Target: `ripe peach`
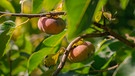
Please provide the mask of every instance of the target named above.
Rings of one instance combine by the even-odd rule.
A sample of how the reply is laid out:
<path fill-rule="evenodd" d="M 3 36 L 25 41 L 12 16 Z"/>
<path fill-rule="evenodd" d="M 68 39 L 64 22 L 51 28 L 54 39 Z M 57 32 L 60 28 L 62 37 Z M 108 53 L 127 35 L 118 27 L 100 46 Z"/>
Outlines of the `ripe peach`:
<path fill-rule="evenodd" d="M 72 62 L 80 62 L 84 60 L 93 55 L 94 51 L 95 51 L 95 47 L 94 46 L 91 42 L 85 41 L 84 44 L 80 45 L 79 45 L 71 50 L 69 54 L 68 59 Z"/>
<path fill-rule="evenodd" d="M 48 34 L 57 34 L 61 32 L 65 29 L 66 24 L 64 20 L 60 18 L 56 18 L 48 17 L 50 18 L 46 17 L 41 17 L 38 21 L 38 26 L 39 30 L 40 30 L 47 33 Z"/>

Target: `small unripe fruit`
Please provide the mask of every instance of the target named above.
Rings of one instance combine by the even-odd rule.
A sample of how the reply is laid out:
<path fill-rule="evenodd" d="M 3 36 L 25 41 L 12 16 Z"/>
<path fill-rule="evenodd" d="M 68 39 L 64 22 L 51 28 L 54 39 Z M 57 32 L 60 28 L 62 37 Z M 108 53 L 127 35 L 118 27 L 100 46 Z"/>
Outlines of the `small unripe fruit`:
<path fill-rule="evenodd" d="M 71 50 L 69 54 L 68 59 L 72 62 L 80 62 L 87 59 L 88 57 L 92 56 L 95 50 L 95 49 L 94 45 L 90 42 L 87 41 L 85 42 L 81 45 L 79 45 Z"/>
<path fill-rule="evenodd" d="M 48 34 L 57 34 L 61 32 L 65 29 L 66 24 L 64 20 L 60 18 L 55 18 L 51 17 L 47 18 L 49 17 L 41 17 L 38 21 L 38 26 L 39 30 L 40 30 L 47 33 Z"/>

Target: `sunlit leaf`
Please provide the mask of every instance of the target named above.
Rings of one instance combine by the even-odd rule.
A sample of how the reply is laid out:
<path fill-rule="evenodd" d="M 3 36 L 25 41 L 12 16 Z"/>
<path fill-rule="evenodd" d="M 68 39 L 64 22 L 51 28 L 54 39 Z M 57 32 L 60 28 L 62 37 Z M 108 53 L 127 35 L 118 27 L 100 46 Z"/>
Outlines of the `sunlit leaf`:
<path fill-rule="evenodd" d="M 102 16 L 102 12 L 100 11 L 96 13 L 95 17 L 95 21 L 98 22 L 100 21 Z"/>
<path fill-rule="evenodd" d="M 55 9 L 54 11 L 59 12 L 57 11 L 62 11 L 63 7 L 63 2 L 59 2 L 59 3 Z"/>
<path fill-rule="evenodd" d="M 32 0 L 22 0 L 20 1 L 21 7 L 21 12 L 24 13 L 32 13 L 32 9 L 33 5 L 32 4 Z"/>
<path fill-rule="evenodd" d="M 0 0 L 0 6 L 4 8 L 5 10 L 9 10 L 11 12 L 15 12 L 15 10 L 11 3 L 7 0 Z"/>
<path fill-rule="evenodd" d="M 53 2 L 50 0 L 44 0 L 44 2 L 43 6 L 46 11 L 52 11 L 57 4 L 58 4 L 60 0 L 53 0 Z"/>
<path fill-rule="evenodd" d="M 40 49 L 45 47 L 46 46 L 50 47 L 54 47 L 58 45 L 65 36 L 66 34 L 66 30 L 61 33 L 57 35 L 53 35 L 50 37 L 44 40 L 40 48 Z"/>
<path fill-rule="evenodd" d="M 45 57 L 44 61 L 44 65 L 47 67 L 55 66 L 56 65 L 61 54 L 63 54 L 65 50 L 64 48 L 60 48 L 60 49 L 57 53 L 53 54 L 49 54 Z"/>
<path fill-rule="evenodd" d="M 44 0 L 33 0 L 33 9 L 32 13 L 38 13 L 42 10 L 43 6 Z"/>
<path fill-rule="evenodd" d="M 1 51 L 0 56 L 3 56 L 5 52 L 7 46 L 9 42 L 15 28 L 13 27 L 15 27 L 15 23 L 12 21 L 6 21 L 0 25 L 0 53 Z"/>
<path fill-rule="evenodd" d="M 108 20 L 112 20 L 112 14 L 108 12 L 103 12 L 104 17 L 108 19 Z"/>
<path fill-rule="evenodd" d="M 90 26 L 91 22 L 96 6 L 98 2 L 98 0 L 81 0 L 77 1 L 71 0 L 65 0 L 65 5 L 67 13 L 68 28 L 68 38 L 71 39 L 72 39 L 77 36 L 85 30 Z"/>

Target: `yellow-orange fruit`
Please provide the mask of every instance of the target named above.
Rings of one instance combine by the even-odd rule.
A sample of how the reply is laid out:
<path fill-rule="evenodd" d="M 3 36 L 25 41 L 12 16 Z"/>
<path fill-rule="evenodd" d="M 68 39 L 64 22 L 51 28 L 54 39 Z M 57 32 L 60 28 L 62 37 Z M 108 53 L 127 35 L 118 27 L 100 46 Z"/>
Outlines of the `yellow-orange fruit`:
<path fill-rule="evenodd" d="M 46 17 L 41 17 L 38 21 L 38 26 L 39 30 L 40 30 L 47 33 L 48 34 L 57 34 L 61 32 L 65 29 L 66 24 L 64 20 L 60 18 L 56 18 L 48 17 L 50 18 Z"/>
<path fill-rule="evenodd" d="M 72 62 L 80 62 L 84 60 L 93 55 L 93 54 L 95 50 L 95 49 L 94 45 L 90 42 L 86 41 L 86 42 L 83 43 L 85 44 L 79 45 L 71 50 L 69 54 L 68 59 Z"/>

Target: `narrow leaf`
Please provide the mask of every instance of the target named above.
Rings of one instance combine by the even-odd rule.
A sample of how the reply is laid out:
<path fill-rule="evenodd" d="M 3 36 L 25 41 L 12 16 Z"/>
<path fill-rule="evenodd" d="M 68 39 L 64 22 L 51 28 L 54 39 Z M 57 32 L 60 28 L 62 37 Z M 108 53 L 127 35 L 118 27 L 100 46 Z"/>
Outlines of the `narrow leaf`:
<path fill-rule="evenodd" d="M 44 0 L 33 0 L 33 9 L 32 13 L 39 13 L 43 8 L 43 6 Z"/>
<path fill-rule="evenodd" d="M 126 9 L 127 4 L 128 6 L 129 0 L 120 0 L 121 6 L 122 9 Z"/>
<path fill-rule="evenodd" d="M 85 30 L 90 26 L 91 22 L 95 9 L 98 2 L 98 0 L 82 0 L 76 1 L 70 0 L 66 0 L 65 2 L 65 6 L 67 11 L 68 25 L 69 25 L 68 28 L 68 38 L 71 39 L 77 36 Z"/>
<path fill-rule="evenodd" d="M 9 10 L 9 11 L 14 13 L 15 11 L 15 10 L 11 3 L 7 0 L 1 0 L 0 2 L 0 6 L 4 8 L 5 10 Z"/>
<path fill-rule="evenodd" d="M 98 22 L 100 21 L 102 16 L 102 12 L 100 11 L 96 13 L 95 17 L 95 21 Z"/>
<path fill-rule="evenodd" d="M 14 30 L 15 24 L 13 21 L 6 21 L 0 25 L 0 57 L 4 55 L 5 51 L 6 48 L 9 42 Z"/>
<path fill-rule="evenodd" d="M 60 0 L 53 0 L 53 2 L 50 0 L 44 0 L 44 5 L 43 5 L 45 10 L 48 11 L 52 11 L 57 4 L 58 4 Z"/>

